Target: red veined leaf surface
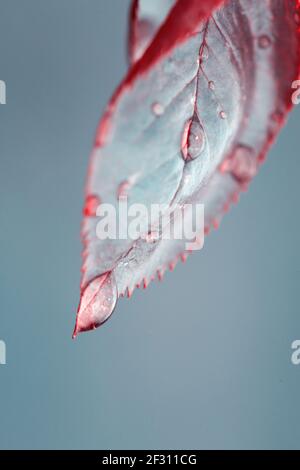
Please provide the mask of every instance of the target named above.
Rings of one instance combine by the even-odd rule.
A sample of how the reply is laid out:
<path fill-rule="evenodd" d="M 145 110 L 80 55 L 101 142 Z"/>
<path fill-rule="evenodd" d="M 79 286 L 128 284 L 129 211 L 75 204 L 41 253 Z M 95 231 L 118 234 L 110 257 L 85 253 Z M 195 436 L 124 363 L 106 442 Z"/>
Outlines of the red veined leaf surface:
<path fill-rule="evenodd" d="M 185 258 L 185 243 L 181 240 L 149 240 L 147 236 L 149 228 L 146 221 L 142 227 L 146 235 L 134 241 L 128 239 L 100 240 L 96 233 L 98 219 L 95 212 L 97 205 L 108 203 L 117 208 L 120 195 L 125 192 L 131 204 L 139 203 L 150 209 L 151 204 L 165 204 L 168 208 L 188 203 L 205 205 L 205 221 L 206 233 L 212 226 L 217 226 L 222 216 L 257 172 L 291 108 L 291 84 L 299 76 L 299 0 L 185 0 L 153 2 L 158 9 L 149 15 L 150 1 L 142 0 L 133 4 L 131 19 L 130 49 L 133 64 L 108 106 L 98 130 L 89 170 L 82 233 L 84 245 L 81 291 L 81 298 L 74 334 L 98 327 L 110 317 L 119 296 L 132 293 L 136 286 L 146 286 L 157 274 L 160 279 L 167 268 L 173 268 L 179 257 Z M 144 21 L 149 23 L 146 29 L 140 28 Z"/>

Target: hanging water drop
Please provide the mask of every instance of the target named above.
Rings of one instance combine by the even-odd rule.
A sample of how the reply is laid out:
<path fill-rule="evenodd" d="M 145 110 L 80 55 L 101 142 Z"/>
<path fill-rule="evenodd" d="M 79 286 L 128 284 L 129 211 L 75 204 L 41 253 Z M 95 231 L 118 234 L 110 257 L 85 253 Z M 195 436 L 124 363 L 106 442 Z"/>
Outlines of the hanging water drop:
<path fill-rule="evenodd" d="M 198 117 L 195 115 L 191 121 L 188 121 L 185 127 L 182 140 L 182 155 L 184 160 L 187 161 L 193 160 L 199 157 L 203 151 L 205 147 L 205 136 L 203 128 L 199 121 Z"/>
<path fill-rule="evenodd" d="M 74 339 L 78 333 L 95 329 L 102 325 L 113 313 L 118 297 L 116 283 L 112 271 L 99 276 L 90 282 L 84 290 L 82 294 L 78 310 L 75 328 L 73 335 Z"/>

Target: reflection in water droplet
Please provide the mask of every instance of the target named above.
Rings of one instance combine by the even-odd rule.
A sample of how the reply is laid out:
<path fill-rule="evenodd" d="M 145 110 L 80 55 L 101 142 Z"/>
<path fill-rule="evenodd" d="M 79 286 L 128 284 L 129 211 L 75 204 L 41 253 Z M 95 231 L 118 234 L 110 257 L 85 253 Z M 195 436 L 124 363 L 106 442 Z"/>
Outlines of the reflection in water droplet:
<path fill-rule="evenodd" d="M 200 123 L 198 117 L 195 115 L 191 121 L 188 121 L 185 127 L 182 140 L 182 155 L 184 160 L 187 161 L 193 160 L 199 157 L 203 151 L 205 147 L 205 136 L 203 128 Z"/>
<path fill-rule="evenodd" d="M 238 145 L 231 156 L 222 163 L 220 167 L 220 171 L 224 173 L 230 172 L 237 181 L 241 183 L 247 183 L 256 175 L 257 171 L 257 163 L 255 155 L 253 150 L 251 147 L 244 145 Z"/>
<path fill-rule="evenodd" d="M 91 330 L 97 328 L 107 321 L 113 312 L 117 301 L 118 296 L 116 282 L 112 273 L 106 273 L 96 278 L 90 282 L 83 292 L 78 310 L 75 329 L 73 335 L 74 339 L 78 333 Z"/>
<path fill-rule="evenodd" d="M 210 89 L 213 90 L 215 90 L 215 85 L 214 81 L 209 81 L 209 85 L 208 83 Z"/>
<path fill-rule="evenodd" d="M 86 199 L 85 204 L 83 210 L 83 215 L 87 217 L 94 217 L 96 216 L 96 212 L 98 207 L 101 203 L 100 198 L 96 195 L 89 195 Z"/>
<path fill-rule="evenodd" d="M 258 44 L 261 49 L 267 49 L 271 44 L 271 39 L 266 35 L 261 35 L 258 39 Z"/>
<path fill-rule="evenodd" d="M 164 108 L 162 104 L 158 102 L 154 102 L 156 103 L 153 103 L 152 108 L 153 113 L 157 116 L 159 116 L 163 115 L 164 111 Z"/>
<path fill-rule="evenodd" d="M 227 120 L 227 115 L 225 111 L 223 109 L 219 114 L 221 119 L 225 120 L 226 118 Z"/>

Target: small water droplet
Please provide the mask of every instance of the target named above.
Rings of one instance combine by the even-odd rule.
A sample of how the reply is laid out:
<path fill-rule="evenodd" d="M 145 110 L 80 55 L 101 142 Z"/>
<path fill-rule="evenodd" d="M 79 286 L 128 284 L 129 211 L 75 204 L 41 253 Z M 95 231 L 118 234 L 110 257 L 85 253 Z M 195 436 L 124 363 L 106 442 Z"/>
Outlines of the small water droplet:
<path fill-rule="evenodd" d="M 210 90 L 215 90 L 215 82 L 213 81 L 209 81 L 208 87 L 209 85 Z"/>
<path fill-rule="evenodd" d="M 96 195 L 88 195 L 86 199 L 83 211 L 83 215 L 87 217 L 94 217 L 96 216 L 96 212 L 98 207 L 101 203 L 100 198 Z"/>
<path fill-rule="evenodd" d="M 220 114 L 220 118 L 224 120 L 227 119 L 227 115 L 225 111 L 223 109 L 221 112 L 220 110 L 219 116 Z"/>
<path fill-rule="evenodd" d="M 158 102 L 154 102 L 156 103 L 153 103 L 152 108 L 153 113 L 157 116 L 159 116 L 163 115 L 164 111 L 164 108 L 162 104 Z"/>
<path fill-rule="evenodd" d="M 199 121 L 198 117 L 195 115 L 192 120 L 188 121 L 185 127 L 182 140 L 182 155 L 184 160 L 187 161 L 193 160 L 199 157 L 203 151 L 205 147 L 205 136 L 203 128 Z"/>
<path fill-rule="evenodd" d="M 230 157 L 221 164 L 220 171 L 224 173 L 230 172 L 235 179 L 239 182 L 243 184 L 248 182 L 256 175 L 257 171 L 257 163 L 254 151 L 251 147 L 244 145 L 238 145 Z"/>
<path fill-rule="evenodd" d="M 258 44 L 261 49 L 267 49 L 271 44 L 271 39 L 266 35 L 261 35 L 258 39 Z"/>

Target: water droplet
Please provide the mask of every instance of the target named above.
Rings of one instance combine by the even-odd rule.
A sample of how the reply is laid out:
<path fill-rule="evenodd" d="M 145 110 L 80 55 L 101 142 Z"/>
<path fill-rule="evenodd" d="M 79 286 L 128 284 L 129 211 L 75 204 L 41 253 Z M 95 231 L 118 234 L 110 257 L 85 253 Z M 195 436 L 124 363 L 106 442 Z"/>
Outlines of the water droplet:
<path fill-rule="evenodd" d="M 158 102 L 154 102 L 156 103 L 153 103 L 152 108 L 153 113 L 157 116 L 159 116 L 163 115 L 164 111 L 164 108 L 162 104 Z"/>
<path fill-rule="evenodd" d="M 211 90 L 215 90 L 215 82 L 213 81 L 209 81 L 208 85 L 210 89 Z"/>
<path fill-rule="evenodd" d="M 193 160 L 199 157 L 203 151 L 205 147 L 205 136 L 203 128 L 199 121 L 198 117 L 195 115 L 192 120 L 188 121 L 185 127 L 182 140 L 182 155 L 184 160 L 187 161 Z"/>
<path fill-rule="evenodd" d="M 98 207 L 101 203 L 100 198 L 96 195 L 88 195 L 86 199 L 83 211 L 84 216 L 89 217 L 94 217 L 96 216 L 96 212 Z"/>
<path fill-rule="evenodd" d="M 99 276 L 90 282 L 83 292 L 78 310 L 75 329 L 73 335 L 74 339 L 78 333 L 95 329 L 102 325 L 113 313 L 117 300 L 118 296 L 116 283 L 112 271 Z"/>
<path fill-rule="evenodd" d="M 223 110 L 221 111 L 220 111 L 219 115 L 221 119 L 225 120 L 226 118 L 227 120 L 227 115 L 225 111 Z"/>
<path fill-rule="evenodd" d="M 271 39 L 266 35 L 261 35 L 258 39 L 258 44 L 261 49 L 267 49 L 271 44 Z"/>
<path fill-rule="evenodd" d="M 255 155 L 253 150 L 251 147 L 244 145 L 238 145 L 231 156 L 227 159 L 221 164 L 220 171 L 224 173 L 230 172 L 237 181 L 241 183 L 247 183 L 256 175 L 257 171 L 257 163 Z"/>
<path fill-rule="evenodd" d="M 294 15 L 294 19 L 296 24 L 299 25 L 300 25 L 300 15 L 297 11 Z"/>

